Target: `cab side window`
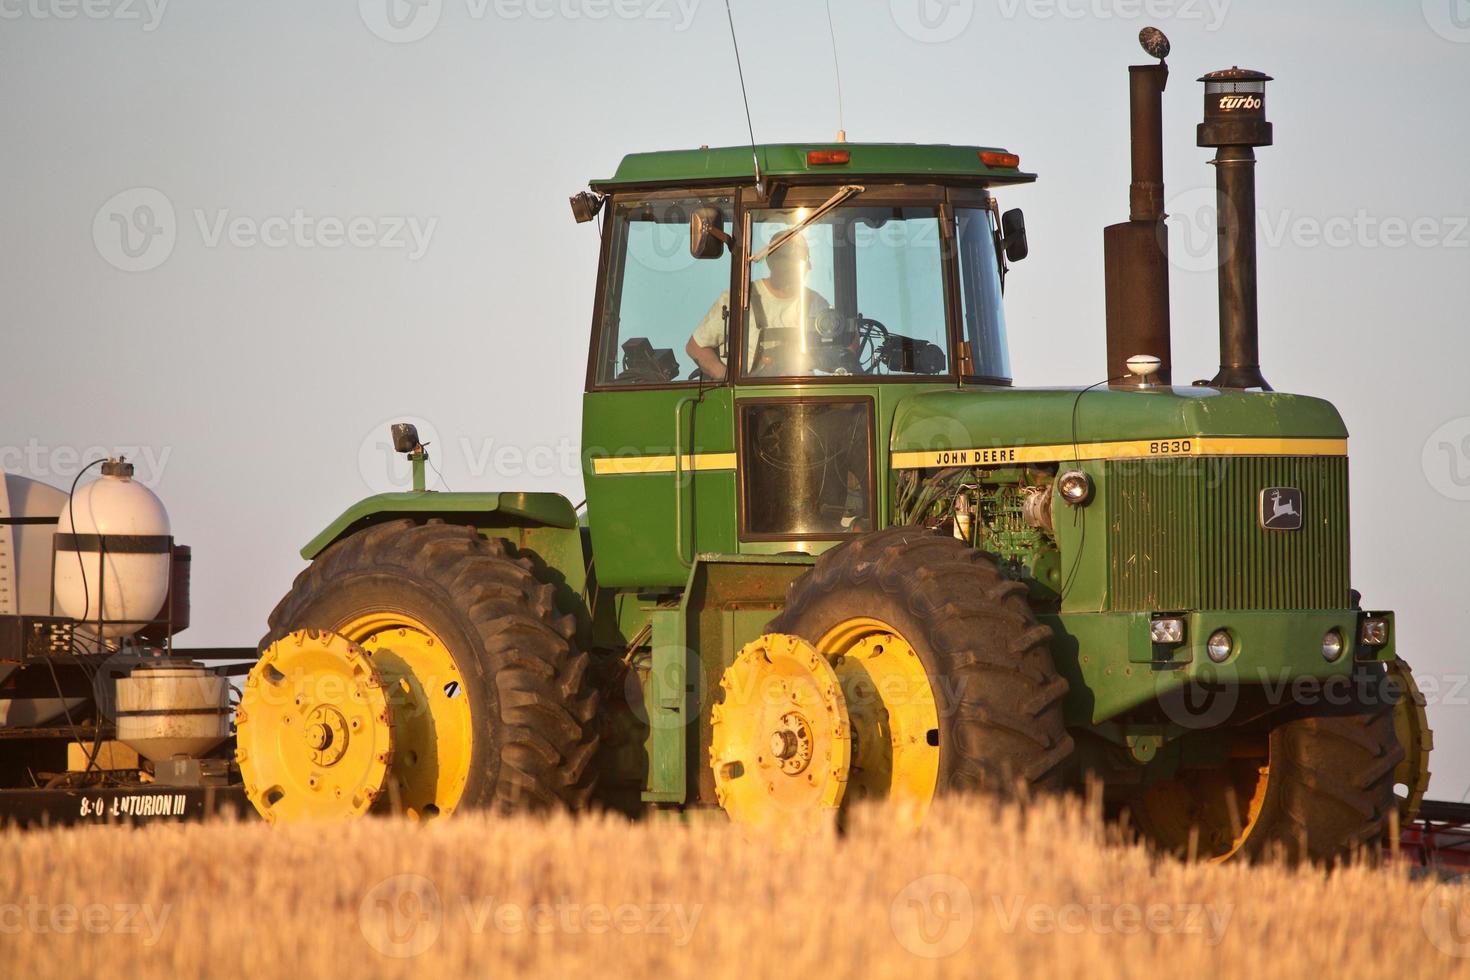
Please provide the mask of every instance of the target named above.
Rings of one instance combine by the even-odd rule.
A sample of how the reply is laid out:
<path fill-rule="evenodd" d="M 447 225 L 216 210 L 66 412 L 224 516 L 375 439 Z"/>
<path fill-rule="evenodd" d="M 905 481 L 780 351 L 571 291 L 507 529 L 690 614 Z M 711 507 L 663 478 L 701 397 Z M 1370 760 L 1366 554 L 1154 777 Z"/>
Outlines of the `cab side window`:
<path fill-rule="evenodd" d="M 682 196 L 616 200 L 609 213 L 613 222 L 594 375 L 597 385 L 630 386 L 693 383 L 698 380 L 695 364 L 685 348 L 696 331 L 728 340 L 731 261 L 729 249 L 716 259 L 695 259 L 689 251 L 690 213 L 698 208 L 716 208 L 724 230 L 730 231 L 735 207 L 732 196 Z"/>

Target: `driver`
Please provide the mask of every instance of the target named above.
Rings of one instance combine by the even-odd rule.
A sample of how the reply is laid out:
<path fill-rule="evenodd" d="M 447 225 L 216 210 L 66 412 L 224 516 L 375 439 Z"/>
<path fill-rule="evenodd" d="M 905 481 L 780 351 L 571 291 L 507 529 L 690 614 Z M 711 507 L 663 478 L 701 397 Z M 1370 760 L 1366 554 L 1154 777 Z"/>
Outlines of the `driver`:
<path fill-rule="evenodd" d="M 768 277 L 751 282 L 751 315 L 746 332 L 746 362 L 751 374 L 762 374 L 764 366 L 759 359 L 763 331 L 778 329 L 804 330 L 817 316 L 831 308 L 821 295 L 804 285 L 811 266 L 808 246 L 802 234 L 796 234 L 766 257 Z M 710 380 L 723 381 L 727 374 L 729 293 L 727 289 L 716 301 L 695 329 L 686 346 L 686 352 Z"/>

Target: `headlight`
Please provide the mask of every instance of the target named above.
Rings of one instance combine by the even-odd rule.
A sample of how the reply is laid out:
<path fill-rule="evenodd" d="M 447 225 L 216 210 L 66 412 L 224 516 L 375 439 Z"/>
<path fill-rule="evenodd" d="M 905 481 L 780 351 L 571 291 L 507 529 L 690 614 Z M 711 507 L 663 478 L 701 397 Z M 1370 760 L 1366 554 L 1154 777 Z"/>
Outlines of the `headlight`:
<path fill-rule="evenodd" d="M 1175 645 L 1181 644 L 1184 640 L 1184 620 L 1177 618 L 1162 618 L 1152 620 L 1150 630 L 1152 643 Z"/>
<path fill-rule="evenodd" d="M 1221 629 L 1212 633 L 1207 642 L 1207 652 L 1211 660 L 1217 663 L 1222 663 L 1230 657 L 1233 651 L 1233 639 L 1227 630 Z"/>
<path fill-rule="evenodd" d="M 1335 628 L 1330 630 L 1324 635 L 1322 643 L 1322 656 L 1329 662 L 1335 662 L 1341 655 L 1344 648 L 1344 640 L 1340 631 Z"/>
<path fill-rule="evenodd" d="M 1058 491 L 1065 501 L 1072 506 L 1082 506 L 1091 500 L 1094 490 L 1093 480 L 1084 472 L 1079 470 L 1072 470 L 1061 474 L 1057 482 Z"/>
<path fill-rule="evenodd" d="M 1360 642 L 1366 646 L 1383 646 L 1388 642 L 1389 632 L 1388 619 L 1376 617 L 1369 617 L 1362 621 L 1360 629 Z"/>

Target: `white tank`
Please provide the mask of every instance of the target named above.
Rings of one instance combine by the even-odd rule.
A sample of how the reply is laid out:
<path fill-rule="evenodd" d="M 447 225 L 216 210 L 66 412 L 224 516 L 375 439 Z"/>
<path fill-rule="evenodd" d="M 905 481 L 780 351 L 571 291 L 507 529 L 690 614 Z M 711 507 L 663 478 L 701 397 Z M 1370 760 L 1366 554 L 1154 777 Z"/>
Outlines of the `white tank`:
<path fill-rule="evenodd" d="M 177 662 L 139 666 L 116 683 L 117 739 L 152 762 L 164 762 L 177 757 L 198 757 L 220 744 L 229 734 L 229 681 L 197 663 Z"/>
<path fill-rule="evenodd" d="M 51 570 L 53 525 L 49 523 L 0 524 L 0 615 L 46 616 L 51 612 Z M 67 499 L 66 492 L 50 485 L 8 473 L 0 475 L 0 517 L 38 519 L 53 518 L 60 513 Z M 85 698 L 0 698 L 0 727 L 41 725 L 82 704 Z M 0 686 L 18 668 L 13 665 L 0 665 Z"/>
<path fill-rule="evenodd" d="M 56 529 L 54 588 L 58 613 L 85 622 L 98 620 L 99 607 L 104 621 L 134 621 L 109 623 L 101 631 L 107 639 L 130 636 L 160 614 L 168 591 L 171 570 L 170 525 L 164 506 L 150 490 L 132 479 L 132 464 L 110 460 L 103 465 L 103 476 L 79 488 L 62 510 Z"/>

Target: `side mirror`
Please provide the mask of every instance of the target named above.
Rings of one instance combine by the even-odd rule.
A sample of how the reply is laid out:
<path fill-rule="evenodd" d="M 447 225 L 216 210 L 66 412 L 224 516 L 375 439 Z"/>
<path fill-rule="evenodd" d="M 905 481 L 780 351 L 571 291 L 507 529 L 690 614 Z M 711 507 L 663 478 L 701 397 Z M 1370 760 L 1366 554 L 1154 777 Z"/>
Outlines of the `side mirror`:
<path fill-rule="evenodd" d="M 1003 214 L 1001 220 L 1001 245 L 1008 262 L 1018 262 L 1028 257 L 1029 249 L 1023 211 L 1019 209 L 1012 209 Z"/>
<path fill-rule="evenodd" d="M 731 242 L 730 236 L 723 230 L 721 212 L 715 207 L 702 207 L 692 210 L 690 217 L 690 254 L 697 259 L 714 259 L 722 256 L 726 245 Z"/>

